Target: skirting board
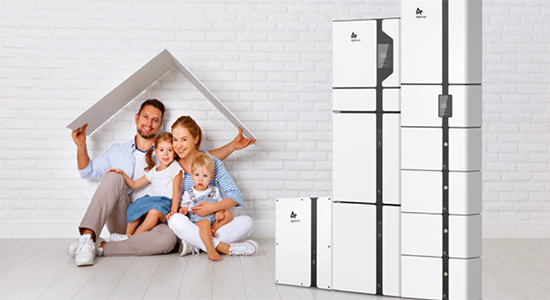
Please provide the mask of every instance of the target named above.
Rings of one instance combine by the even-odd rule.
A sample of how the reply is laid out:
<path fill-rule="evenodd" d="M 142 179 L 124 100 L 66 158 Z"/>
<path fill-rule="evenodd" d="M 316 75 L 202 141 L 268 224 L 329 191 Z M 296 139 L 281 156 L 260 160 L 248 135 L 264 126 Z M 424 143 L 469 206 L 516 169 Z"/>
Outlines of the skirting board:
<path fill-rule="evenodd" d="M 79 222 L 75 221 L 57 222 L 32 220 L 34 221 L 0 221 L 0 238 L 76 238 L 78 234 L 77 228 Z M 550 238 L 550 223 L 491 223 L 489 224 L 483 224 L 483 238 Z M 254 231 L 251 238 L 275 238 L 275 226 L 274 222 L 266 221 L 255 221 Z M 103 230 L 101 237 L 108 237 L 108 230 Z"/>
<path fill-rule="evenodd" d="M 46 220 L 27 220 L 23 221 L 0 221 L 0 238 L 76 238 L 78 235 L 78 227 L 79 221 L 61 221 L 54 222 Z M 275 226 L 273 222 L 255 221 L 254 230 L 251 237 L 254 238 L 275 238 Z M 105 228 L 102 232 L 101 237 L 106 238 L 109 236 L 108 230 Z"/>
<path fill-rule="evenodd" d="M 483 226 L 482 238 L 550 238 L 550 223 L 484 223 Z"/>

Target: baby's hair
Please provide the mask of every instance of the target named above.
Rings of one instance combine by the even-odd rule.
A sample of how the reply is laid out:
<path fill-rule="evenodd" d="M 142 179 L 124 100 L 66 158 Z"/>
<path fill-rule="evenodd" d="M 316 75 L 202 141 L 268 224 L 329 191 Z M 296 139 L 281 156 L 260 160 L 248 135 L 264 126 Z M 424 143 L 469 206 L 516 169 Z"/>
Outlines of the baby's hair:
<path fill-rule="evenodd" d="M 157 135 L 154 141 L 154 148 L 158 147 L 159 144 L 164 141 L 171 143 L 172 143 L 172 134 L 169 132 L 162 132 Z M 146 158 L 147 168 L 146 166 L 145 170 L 148 171 L 155 167 L 156 164 L 152 156 L 154 149 L 152 148 L 147 151 L 145 158 Z"/>
<path fill-rule="evenodd" d="M 205 153 L 200 153 L 200 154 L 196 156 L 192 164 L 192 172 L 194 172 L 196 168 L 205 167 L 212 174 L 214 173 L 215 165 L 213 160 L 210 156 Z"/>

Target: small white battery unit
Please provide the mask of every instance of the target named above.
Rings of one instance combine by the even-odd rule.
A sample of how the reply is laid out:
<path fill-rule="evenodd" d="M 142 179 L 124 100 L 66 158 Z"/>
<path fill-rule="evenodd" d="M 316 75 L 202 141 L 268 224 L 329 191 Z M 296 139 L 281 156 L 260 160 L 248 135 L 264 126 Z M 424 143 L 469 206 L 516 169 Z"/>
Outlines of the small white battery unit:
<path fill-rule="evenodd" d="M 326 289 L 332 289 L 332 209 L 331 197 L 315 197 L 309 198 L 276 198 L 276 283 L 308 287 L 314 287 Z"/>

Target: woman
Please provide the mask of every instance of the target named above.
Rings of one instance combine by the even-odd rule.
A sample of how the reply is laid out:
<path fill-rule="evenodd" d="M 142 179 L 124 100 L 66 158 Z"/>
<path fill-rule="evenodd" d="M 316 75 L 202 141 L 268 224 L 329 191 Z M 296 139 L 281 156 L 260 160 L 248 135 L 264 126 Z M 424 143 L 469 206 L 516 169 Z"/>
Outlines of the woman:
<path fill-rule="evenodd" d="M 199 149 L 202 139 L 202 131 L 196 122 L 190 116 L 182 116 L 176 120 L 172 126 L 173 147 L 179 158 L 179 164 L 185 172 L 182 188 L 182 192 L 193 186 L 193 182 L 191 174 L 191 165 L 197 155 L 201 153 Z M 258 244 L 254 241 L 250 240 L 240 243 L 234 243 L 249 237 L 253 229 L 253 220 L 248 216 L 237 216 L 229 223 L 219 229 L 212 241 L 215 248 L 218 252 L 228 255 L 254 255 L 258 250 Z M 201 203 L 194 209 L 194 213 L 203 216 L 219 211 L 242 206 L 243 202 L 242 194 L 220 160 L 213 157 L 215 164 L 214 177 L 210 184 L 215 186 L 223 192 L 224 199 L 215 203 Z M 179 213 L 172 213 L 167 216 L 169 226 L 182 241 L 180 247 L 180 256 L 197 252 L 199 248 L 206 252 L 206 248 L 200 237 L 198 226 L 191 222 L 188 217 Z"/>

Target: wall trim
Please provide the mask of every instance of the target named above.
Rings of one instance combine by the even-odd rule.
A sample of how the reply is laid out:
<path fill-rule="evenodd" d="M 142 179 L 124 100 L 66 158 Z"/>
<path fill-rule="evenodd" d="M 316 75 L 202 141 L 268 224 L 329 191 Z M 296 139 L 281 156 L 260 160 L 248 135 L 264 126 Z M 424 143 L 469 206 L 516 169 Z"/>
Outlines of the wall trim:
<path fill-rule="evenodd" d="M 485 238 L 550 238 L 550 223 L 484 223 L 483 226 L 482 237 Z"/>
<path fill-rule="evenodd" d="M 0 238 L 78 238 L 78 231 L 77 229 L 80 222 L 79 220 L 66 221 L 34 220 L 26 221 L 0 221 Z M 274 222 L 262 221 L 256 221 L 255 224 L 254 230 L 251 236 L 253 238 L 275 238 L 275 226 Z M 105 228 L 102 232 L 101 237 L 106 238 L 109 236 L 108 230 Z"/>
<path fill-rule="evenodd" d="M 76 238 L 78 235 L 77 228 L 80 221 L 60 221 L 54 222 L 45 220 L 43 221 L 0 221 L 0 238 Z M 550 238 L 550 223 L 485 223 L 482 230 L 483 238 Z M 272 221 L 256 221 L 254 231 L 251 238 L 275 238 L 275 223 Z M 108 230 L 103 230 L 101 237 L 108 238 Z"/>

